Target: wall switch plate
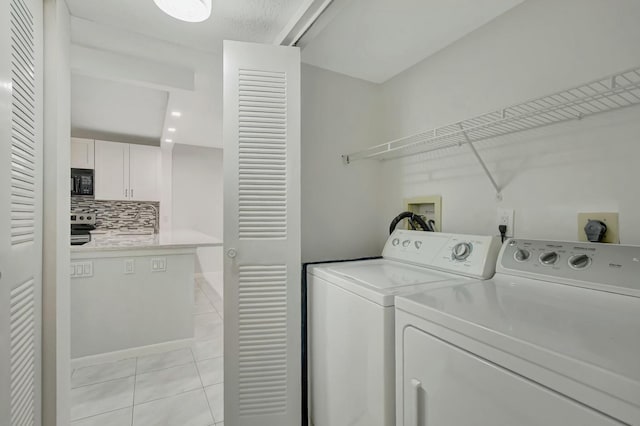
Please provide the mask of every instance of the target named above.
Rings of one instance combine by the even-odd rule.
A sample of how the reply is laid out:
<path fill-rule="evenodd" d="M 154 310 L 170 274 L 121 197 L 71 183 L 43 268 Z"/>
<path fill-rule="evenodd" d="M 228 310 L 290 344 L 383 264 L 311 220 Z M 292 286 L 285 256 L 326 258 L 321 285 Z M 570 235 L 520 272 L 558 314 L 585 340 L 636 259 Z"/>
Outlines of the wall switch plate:
<path fill-rule="evenodd" d="M 70 265 L 70 276 L 73 278 L 85 278 L 93 276 L 93 261 L 87 261 L 85 262 L 72 262 Z"/>
<path fill-rule="evenodd" d="M 135 272 L 135 263 L 134 259 L 125 259 L 124 264 L 124 274 L 134 274 Z"/>
<path fill-rule="evenodd" d="M 167 263 L 165 256 L 160 258 L 152 258 L 151 261 L 151 271 L 154 272 L 165 272 Z"/>
<path fill-rule="evenodd" d="M 591 213 L 578 213 L 577 219 L 578 231 L 578 241 L 582 241 L 584 242 L 588 241 L 584 228 L 588 221 L 589 220 L 598 220 L 603 222 L 607 226 L 607 230 L 604 236 L 602 243 L 620 244 L 619 223 L 619 214 L 616 212 L 593 212 Z"/>
<path fill-rule="evenodd" d="M 497 212 L 497 226 L 506 224 L 507 228 L 505 236 L 508 238 L 514 237 L 514 215 L 515 213 L 513 209 L 507 209 L 499 208 Z"/>

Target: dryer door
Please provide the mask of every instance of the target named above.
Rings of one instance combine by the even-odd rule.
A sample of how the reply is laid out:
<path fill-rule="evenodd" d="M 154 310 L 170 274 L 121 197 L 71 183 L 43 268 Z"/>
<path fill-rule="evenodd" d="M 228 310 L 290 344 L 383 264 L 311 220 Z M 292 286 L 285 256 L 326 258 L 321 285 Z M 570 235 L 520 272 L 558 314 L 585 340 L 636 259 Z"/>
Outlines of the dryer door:
<path fill-rule="evenodd" d="M 413 327 L 405 327 L 403 336 L 402 365 L 403 394 L 401 424 L 407 426 L 448 426 L 452 425 L 531 426 L 571 425 L 590 426 L 617 425 L 622 424 L 537 384 Z"/>

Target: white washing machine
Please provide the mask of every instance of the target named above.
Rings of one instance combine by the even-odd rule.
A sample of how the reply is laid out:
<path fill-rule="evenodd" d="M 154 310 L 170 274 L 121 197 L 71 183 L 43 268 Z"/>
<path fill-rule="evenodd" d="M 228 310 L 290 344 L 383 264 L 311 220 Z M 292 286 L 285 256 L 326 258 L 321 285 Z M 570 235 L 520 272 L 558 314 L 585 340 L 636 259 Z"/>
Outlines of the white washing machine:
<path fill-rule="evenodd" d="M 307 280 L 309 305 L 309 391 L 310 423 L 316 426 L 391 426 L 395 424 L 394 296 L 466 281 L 491 277 L 494 273 L 496 260 L 500 245 L 499 239 L 492 237 L 398 230 L 387 241 L 380 259 L 318 265 L 309 268 Z"/>
<path fill-rule="evenodd" d="M 640 247 L 551 241 L 511 240 L 501 250 L 495 275 L 491 280 L 471 282 L 396 298 L 397 380 L 397 425 L 460 426 L 551 426 L 640 425 Z"/>

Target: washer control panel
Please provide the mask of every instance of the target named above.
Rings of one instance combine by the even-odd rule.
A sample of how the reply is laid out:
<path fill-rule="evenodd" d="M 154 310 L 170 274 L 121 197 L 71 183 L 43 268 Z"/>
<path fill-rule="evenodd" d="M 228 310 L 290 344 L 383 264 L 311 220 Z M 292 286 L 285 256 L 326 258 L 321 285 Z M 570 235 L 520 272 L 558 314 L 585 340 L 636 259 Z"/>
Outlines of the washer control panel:
<path fill-rule="evenodd" d="M 404 230 L 396 230 L 389 238 L 383 251 L 383 257 L 406 262 L 476 278 L 486 279 L 491 277 L 495 272 L 495 264 L 500 247 L 499 238 L 488 236 L 466 235 Z"/>
<path fill-rule="evenodd" d="M 640 296 L 640 247 L 620 245 L 576 242 L 567 242 L 511 239 L 503 247 L 498 260 L 497 272 L 562 282 L 593 288 L 603 289 L 615 292 Z"/>

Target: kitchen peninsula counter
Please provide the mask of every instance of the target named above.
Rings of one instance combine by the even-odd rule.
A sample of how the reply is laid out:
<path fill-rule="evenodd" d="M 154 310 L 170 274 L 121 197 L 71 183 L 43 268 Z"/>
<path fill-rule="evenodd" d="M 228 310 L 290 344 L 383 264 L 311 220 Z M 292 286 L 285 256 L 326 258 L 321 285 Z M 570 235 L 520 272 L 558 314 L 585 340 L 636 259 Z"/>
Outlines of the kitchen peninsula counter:
<path fill-rule="evenodd" d="M 156 234 L 129 232 L 92 232 L 92 241 L 81 246 L 71 246 L 71 352 L 74 368 L 96 362 L 103 362 L 190 346 L 193 340 L 194 282 L 197 265 L 196 251 L 200 247 L 214 247 L 222 245 L 222 240 L 191 230 L 180 230 Z"/>
<path fill-rule="evenodd" d="M 120 250 L 151 249 L 166 249 L 210 247 L 222 246 L 222 241 L 211 236 L 192 230 L 175 230 L 173 231 L 162 231 L 156 234 L 114 231 L 95 231 L 91 233 L 91 241 L 83 245 L 79 245 L 71 246 L 72 259 L 75 253 Z"/>

